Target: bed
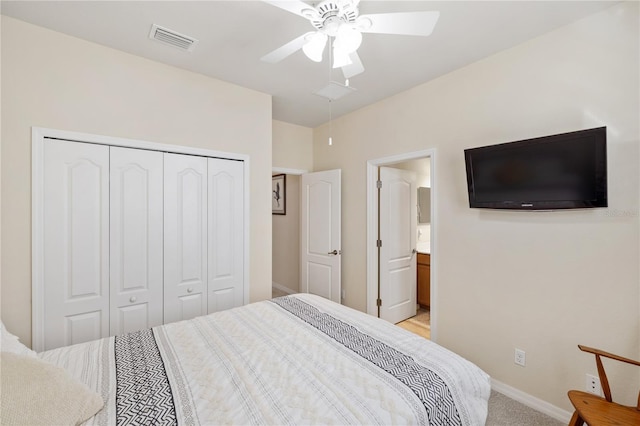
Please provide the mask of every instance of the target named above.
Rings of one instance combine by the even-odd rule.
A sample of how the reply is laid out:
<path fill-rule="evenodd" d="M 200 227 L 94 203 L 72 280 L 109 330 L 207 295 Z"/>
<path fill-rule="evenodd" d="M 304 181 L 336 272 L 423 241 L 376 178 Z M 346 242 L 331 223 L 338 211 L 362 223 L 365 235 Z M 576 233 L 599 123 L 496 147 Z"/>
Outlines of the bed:
<path fill-rule="evenodd" d="M 206 316 L 128 334 L 52 350 L 38 354 L 39 359 L 65 369 L 73 377 L 101 396 L 104 407 L 86 421 L 86 425 L 169 424 L 191 425 L 222 424 L 369 424 L 484 425 L 491 385 L 488 375 L 472 363 L 436 344 L 376 318 L 310 294 L 298 294 L 260 302 Z"/>

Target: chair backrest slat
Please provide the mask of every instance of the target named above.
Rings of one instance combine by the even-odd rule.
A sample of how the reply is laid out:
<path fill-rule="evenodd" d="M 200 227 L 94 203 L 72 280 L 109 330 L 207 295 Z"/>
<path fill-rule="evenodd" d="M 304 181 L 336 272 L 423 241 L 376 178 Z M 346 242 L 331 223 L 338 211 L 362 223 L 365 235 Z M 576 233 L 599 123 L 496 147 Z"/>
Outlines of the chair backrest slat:
<path fill-rule="evenodd" d="M 603 393 L 605 398 L 608 402 L 612 402 L 611 390 L 608 381 L 601 358 L 604 357 L 630 364 L 640 366 L 640 361 L 638 361 L 623 357 L 597 349 L 581 345 L 578 345 L 579 349 L 585 352 L 591 353 L 595 355 L 597 368 Z M 640 391 L 638 397 L 638 402 L 636 408 L 640 412 Z"/>
<path fill-rule="evenodd" d="M 611 392 L 607 377 L 599 354 L 595 354 L 597 368 L 602 390 L 605 398 L 608 402 L 612 402 Z"/>

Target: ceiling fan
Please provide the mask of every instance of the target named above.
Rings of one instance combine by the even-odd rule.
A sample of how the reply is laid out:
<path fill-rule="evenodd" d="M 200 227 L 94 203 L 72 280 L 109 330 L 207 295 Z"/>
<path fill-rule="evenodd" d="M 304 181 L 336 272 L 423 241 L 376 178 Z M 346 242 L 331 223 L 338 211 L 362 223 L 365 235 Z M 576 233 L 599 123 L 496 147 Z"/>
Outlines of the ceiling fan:
<path fill-rule="evenodd" d="M 359 15 L 358 6 L 361 0 L 324 0 L 314 7 L 300 0 L 261 0 L 267 3 L 300 16 L 310 21 L 315 30 L 302 35 L 260 58 L 265 62 L 276 63 L 282 60 L 301 49 L 308 58 L 316 62 L 321 62 L 324 50 L 330 39 L 333 50 L 333 68 L 342 68 L 343 74 L 347 79 L 363 72 L 364 68 L 357 52 L 362 40 L 362 33 L 373 33 L 427 36 L 431 34 L 439 17 L 439 11 L 425 11 L 390 13 Z"/>

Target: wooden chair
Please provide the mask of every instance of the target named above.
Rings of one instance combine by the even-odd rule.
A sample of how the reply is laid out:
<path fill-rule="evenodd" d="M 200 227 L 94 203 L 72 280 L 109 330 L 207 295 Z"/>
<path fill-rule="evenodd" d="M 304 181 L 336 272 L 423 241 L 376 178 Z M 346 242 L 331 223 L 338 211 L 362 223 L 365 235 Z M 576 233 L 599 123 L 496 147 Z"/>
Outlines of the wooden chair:
<path fill-rule="evenodd" d="M 568 392 L 569 398 L 575 409 L 575 411 L 570 421 L 569 426 L 581 426 L 586 422 L 589 426 L 612 425 L 623 425 L 636 426 L 640 425 L 640 392 L 638 396 L 638 405 L 635 407 L 626 406 L 618 404 L 612 401 L 610 388 L 602 362 L 601 357 L 604 357 L 638 366 L 640 366 L 640 362 L 625 358 L 596 349 L 580 345 L 577 345 L 581 350 L 595 355 L 596 363 L 604 398 L 590 393 L 574 390 Z"/>

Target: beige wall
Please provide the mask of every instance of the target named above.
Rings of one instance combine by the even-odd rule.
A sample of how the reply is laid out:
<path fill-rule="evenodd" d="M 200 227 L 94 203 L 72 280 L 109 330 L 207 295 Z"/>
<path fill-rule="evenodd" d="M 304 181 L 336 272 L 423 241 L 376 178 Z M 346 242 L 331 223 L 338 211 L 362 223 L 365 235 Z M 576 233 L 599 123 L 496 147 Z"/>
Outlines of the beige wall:
<path fill-rule="evenodd" d="M 273 167 L 312 171 L 313 165 L 313 129 L 279 121 L 273 119 Z"/>
<path fill-rule="evenodd" d="M 35 126 L 247 154 L 250 158 L 250 232 L 250 258 L 251 302 L 268 298 L 271 294 L 271 233 L 270 194 L 272 118 L 270 96 L 176 68 L 164 65 L 2 16 L 2 224 L 2 321 L 29 346 L 31 333 L 31 190 L 31 127 Z"/>
<path fill-rule="evenodd" d="M 299 248 L 300 236 L 300 176 L 287 174 L 286 181 L 287 200 L 286 215 L 273 215 L 272 221 L 273 229 L 272 252 L 272 277 L 273 283 L 287 288 L 294 292 L 299 292 L 300 268 Z M 275 170 L 282 170 L 313 171 L 313 129 L 280 121 L 273 120 L 273 166 Z"/>
<path fill-rule="evenodd" d="M 430 187 L 430 173 L 431 169 L 429 156 L 424 158 L 416 159 L 406 161 L 388 166 L 390 167 L 413 171 L 416 173 L 416 187 Z"/>
<path fill-rule="evenodd" d="M 595 346 L 636 359 L 640 358 L 639 191 L 639 59 L 638 3 L 629 1 L 446 75 L 438 79 L 333 121 L 333 146 L 326 146 L 328 124 L 314 130 L 314 170 L 341 168 L 343 173 L 343 287 L 346 291 L 345 304 L 366 311 L 366 160 L 432 148 L 436 149 L 436 217 L 433 223 L 437 246 L 431 261 L 435 272 L 438 342 L 473 361 L 496 379 L 568 411 L 571 407 L 565 394 L 570 388 L 584 389 L 586 373 L 596 373 L 593 358 L 578 351 L 577 343 Z M 468 205 L 463 149 L 604 125 L 608 126 L 609 208 L 550 212 L 511 212 L 470 209 Z M 627 404 L 634 404 L 640 379 L 636 369 L 612 369 L 615 389 L 625 388 Z M 513 363 L 515 346 L 526 351 L 527 366 L 523 369 Z"/>
<path fill-rule="evenodd" d="M 272 231 L 272 279 L 274 283 L 287 288 L 295 293 L 299 292 L 300 268 L 300 176 L 294 175 L 286 175 L 286 215 L 272 215 L 272 222 L 273 226 Z"/>

